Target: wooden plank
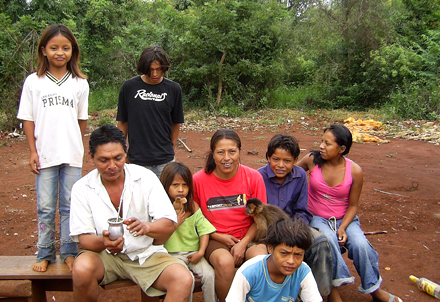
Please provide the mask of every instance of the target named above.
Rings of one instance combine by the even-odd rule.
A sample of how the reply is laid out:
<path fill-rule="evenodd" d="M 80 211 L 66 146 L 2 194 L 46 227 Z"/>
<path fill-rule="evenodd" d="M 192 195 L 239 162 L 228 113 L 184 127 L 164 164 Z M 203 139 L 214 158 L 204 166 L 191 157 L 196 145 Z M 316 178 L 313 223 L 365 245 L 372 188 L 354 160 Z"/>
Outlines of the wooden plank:
<path fill-rule="evenodd" d="M 0 279 L 7 280 L 30 279 L 30 280 L 39 279 L 72 279 L 71 273 L 65 263 L 60 260 L 58 255 L 56 261 L 57 262 L 49 264 L 47 272 L 37 272 L 32 269 L 32 267 L 36 260 L 36 256 L 0 256 Z"/>
<path fill-rule="evenodd" d="M 29 280 L 0 280 L 0 297 L 31 297 L 32 295 L 32 282 Z"/>

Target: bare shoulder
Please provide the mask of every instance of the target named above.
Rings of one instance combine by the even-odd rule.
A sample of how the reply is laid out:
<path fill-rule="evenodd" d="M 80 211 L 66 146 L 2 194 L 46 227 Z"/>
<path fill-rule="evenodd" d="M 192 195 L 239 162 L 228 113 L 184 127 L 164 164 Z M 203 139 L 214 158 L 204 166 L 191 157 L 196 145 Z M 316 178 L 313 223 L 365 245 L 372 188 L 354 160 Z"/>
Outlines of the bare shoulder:
<path fill-rule="evenodd" d="M 196 202 L 195 202 L 193 202 L 193 211 L 194 213 L 201 208 L 200 207 Z"/>
<path fill-rule="evenodd" d="M 296 165 L 303 168 L 306 171 L 312 170 L 313 169 L 315 164 L 313 162 L 313 157 L 312 153 L 308 153 L 297 162 Z"/>
<path fill-rule="evenodd" d="M 353 179 L 363 179 L 363 172 L 361 167 L 356 163 L 352 161 L 351 170 Z"/>

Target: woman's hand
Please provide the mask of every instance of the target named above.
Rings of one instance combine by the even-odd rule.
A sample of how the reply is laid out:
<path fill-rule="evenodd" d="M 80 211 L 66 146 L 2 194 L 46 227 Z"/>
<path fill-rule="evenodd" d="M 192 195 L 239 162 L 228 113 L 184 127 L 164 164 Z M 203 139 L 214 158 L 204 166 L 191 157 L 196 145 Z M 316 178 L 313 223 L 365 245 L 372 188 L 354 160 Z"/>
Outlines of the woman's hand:
<path fill-rule="evenodd" d="M 244 244 L 244 241 L 241 241 L 237 243 L 230 249 L 231 253 L 234 258 L 236 267 L 240 266 L 243 262 L 247 246 L 245 242 Z"/>
<path fill-rule="evenodd" d="M 228 234 L 224 234 L 214 233 L 210 235 L 214 238 L 213 239 L 225 245 L 230 249 L 237 243 L 241 241 L 240 240 L 233 236 Z"/>
<path fill-rule="evenodd" d="M 338 240 L 338 242 L 340 246 L 344 246 L 348 238 L 347 233 L 346 235 L 345 229 L 339 228 L 337 232 Z"/>

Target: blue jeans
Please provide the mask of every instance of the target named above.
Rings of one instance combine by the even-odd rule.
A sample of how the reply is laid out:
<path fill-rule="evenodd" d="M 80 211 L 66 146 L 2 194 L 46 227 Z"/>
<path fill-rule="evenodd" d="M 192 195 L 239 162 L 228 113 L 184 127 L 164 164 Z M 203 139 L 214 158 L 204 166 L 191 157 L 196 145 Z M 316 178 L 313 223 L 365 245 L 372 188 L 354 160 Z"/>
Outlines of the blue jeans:
<path fill-rule="evenodd" d="M 167 163 L 161 164 L 159 165 L 145 166 L 144 167 L 150 170 L 155 173 L 159 179 L 162 172 L 165 167 L 169 162 Z M 174 162 L 174 159 L 173 161 L 170 162 Z"/>
<path fill-rule="evenodd" d="M 36 177 L 37 210 L 38 218 L 38 245 L 37 263 L 46 260 L 52 262 L 56 259 L 55 236 L 55 218 L 57 206 L 57 201 L 59 196 L 60 233 L 60 258 L 63 260 L 70 256 L 75 256 L 78 252 L 77 244 L 70 238 L 70 212 L 71 190 L 74 183 L 81 178 L 81 168 L 76 167 L 72 167 L 66 164 L 40 169 Z"/>
<path fill-rule="evenodd" d="M 329 243 L 327 239 L 324 235 L 313 228 L 310 228 L 312 235 L 312 245 L 305 253 L 304 257 L 304 261 L 309 265 L 311 269 L 317 284 L 321 296 L 328 296 L 332 288 L 332 282 L 333 276 L 332 267 L 331 248 Z"/>
<path fill-rule="evenodd" d="M 348 250 L 348 258 L 352 260 L 357 271 L 361 279 L 361 284 L 359 287 L 359 291 L 365 294 L 369 294 L 379 289 L 382 281 L 379 270 L 378 255 L 362 231 L 357 215 L 345 230 L 348 237 L 345 246 Z M 346 264 L 342 256 L 336 233 L 330 227 L 329 220 L 314 215 L 310 225 L 318 229 L 323 235 L 327 237 L 331 247 L 332 260 L 333 264 L 333 286 L 337 287 L 349 283 L 354 283 L 354 277 L 352 277 Z M 342 222 L 342 218 L 336 221 L 336 231 Z"/>

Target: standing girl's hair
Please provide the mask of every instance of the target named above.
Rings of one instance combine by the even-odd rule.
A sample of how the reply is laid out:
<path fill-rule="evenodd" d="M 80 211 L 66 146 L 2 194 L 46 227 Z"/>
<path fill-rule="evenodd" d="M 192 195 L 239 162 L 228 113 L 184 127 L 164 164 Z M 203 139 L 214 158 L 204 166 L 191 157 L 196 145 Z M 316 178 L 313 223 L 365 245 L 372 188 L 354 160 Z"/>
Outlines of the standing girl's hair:
<path fill-rule="evenodd" d="M 346 126 L 342 125 L 337 125 L 335 124 L 323 130 L 325 134 L 328 130 L 329 131 L 333 134 L 335 138 L 335 142 L 337 143 L 339 147 L 345 147 L 345 150 L 340 154 L 343 156 L 349 153 L 350 149 L 352 145 L 352 135 L 350 131 Z M 320 152 L 319 150 L 315 150 L 310 153 L 310 156 L 314 156 L 313 163 L 319 167 L 321 167 L 325 162 L 325 160 L 321 158 Z"/>
<path fill-rule="evenodd" d="M 192 174 L 189 168 L 185 164 L 178 162 L 172 162 L 167 164 L 161 173 L 160 180 L 165 190 L 170 198 L 170 201 L 173 202 L 173 201 L 169 195 L 169 189 L 172 184 L 174 180 L 175 176 L 179 175 L 183 180 L 186 184 L 188 188 L 188 193 L 186 197 L 187 201 L 184 205 L 185 212 L 194 213 L 193 186 L 193 181 Z"/>
<path fill-rule="evenodd" d="M 67 70 L 71 72 L 73 78 L 76 77 L 87 79 L 87 76 L 83 74 L 80 70 L 79 64 L 80 56 L 80 51 L 79 46 L 72 32 L 67 26 L 59 24 L 53 24 L 46 28 L 42 34 L 38 46 L 38 53 L 37 74 L 39 77 L 43 75 L 48 71 L 49 67 L 49 63 L 47 57 L 43 53 L 42 49 L 46 47 L 48 43 L 52 38 L 56 36 L 61 35 L 65 37 L 71 42 L 72 46 L 72 55 L 70 60 L 67 64 Z"/>
<path fill-rule="evenodd" d="M 233 130 L 225 129 L 218 129 L 213 135 L 210 142 L 210 151 L 208 155 L 205 168 L 205 172 L 208 174 L 212 173 L 216 167 L 216 166 L 213 154 L 215 150 L 217 142 L 221 140 L 222 139 L 229 139 L 233 141 L 237 144 L 238 149 L 241 150 L 241 142 L 240 138 L 237 133 L 236 134 Z"/>

